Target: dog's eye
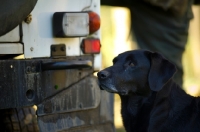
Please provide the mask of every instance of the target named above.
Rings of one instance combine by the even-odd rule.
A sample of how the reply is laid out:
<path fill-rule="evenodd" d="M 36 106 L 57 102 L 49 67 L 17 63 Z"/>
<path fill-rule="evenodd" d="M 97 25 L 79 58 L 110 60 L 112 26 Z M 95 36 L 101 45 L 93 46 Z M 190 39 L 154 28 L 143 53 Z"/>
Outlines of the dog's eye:
<path fill-rule="evenodd" d="M 129 62 L 129 66 L 134 67 L 135 65 L 133 62 Z"/>

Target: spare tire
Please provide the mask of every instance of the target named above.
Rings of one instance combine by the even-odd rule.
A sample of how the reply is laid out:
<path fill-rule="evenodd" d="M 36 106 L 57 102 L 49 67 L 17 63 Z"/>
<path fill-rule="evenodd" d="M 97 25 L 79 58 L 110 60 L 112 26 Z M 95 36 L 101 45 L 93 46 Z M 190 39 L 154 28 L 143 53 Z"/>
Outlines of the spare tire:
<path fill-rule="evenodd" d="M 36 4 L 37 0 L 0 0 L 0 36 L 4 35 L 5 34 L 13 29 L 23 21 L 30 13 L 33 9 Z"/>

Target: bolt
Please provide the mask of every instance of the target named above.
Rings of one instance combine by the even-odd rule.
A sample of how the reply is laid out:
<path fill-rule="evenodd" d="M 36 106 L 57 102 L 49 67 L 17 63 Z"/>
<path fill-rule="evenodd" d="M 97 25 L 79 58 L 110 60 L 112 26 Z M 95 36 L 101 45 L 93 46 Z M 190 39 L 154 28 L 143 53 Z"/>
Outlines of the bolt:
<path fill-rule="evenodd" d="M 51 50 L 52 48 L 52 51 L 56 52 L 56 47 L 52 46 Z"/>
<path fill-rule="evenodd" d="M 35 49 L 32 47 L 29 49 L 32 51 Z"/>
<path fill-rule="evenodd" d="M 61 49 L 61 51 L 65 51 L 65 47 L 63 46 L 59 49 Z"/>
<path fill-rule="evenodd" d="M 29 24 L 32 20 L 32 15 L 30 14 L 25 18 L 24 22 L 25 20 L 25 23 Z"/>

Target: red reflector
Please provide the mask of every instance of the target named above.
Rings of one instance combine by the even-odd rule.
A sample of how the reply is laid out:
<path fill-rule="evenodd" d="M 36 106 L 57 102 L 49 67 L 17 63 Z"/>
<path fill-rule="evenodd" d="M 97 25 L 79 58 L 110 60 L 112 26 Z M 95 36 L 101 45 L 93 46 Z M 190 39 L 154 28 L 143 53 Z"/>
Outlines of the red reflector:
<path fill-rule="evenodd" d="M 86 54 L 99 54 L 100 52 L 100 46 L 101 48 L 100 40 L 98 39 L 93 39 L 89 38 L 91 39 L 83 39 L 81 47 L 83 53 Z"/>
<path fill-rule="evenodd" d="M 88 12 L 89 16 L 89 30 L 90 34 L 91 34 L 97 31 L 100 27 L 100 18 L 98 14 L 94 12 L 90 11 Z"/>

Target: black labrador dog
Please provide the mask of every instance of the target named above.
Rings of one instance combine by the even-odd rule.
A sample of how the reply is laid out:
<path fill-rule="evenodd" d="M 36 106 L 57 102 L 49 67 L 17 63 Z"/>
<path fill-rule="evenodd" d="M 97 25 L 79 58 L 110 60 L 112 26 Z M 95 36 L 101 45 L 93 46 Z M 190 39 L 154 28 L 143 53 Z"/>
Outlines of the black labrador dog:
<path fill-rule="evenodd" d="M 158 53 L 154 53 L 149 51 L 143 50 L 135 50 L 133 51 L 128 51 L 118 55 L 118 56 L 113 59 L 113 66 L 107 68 L 99 72 L 98 71 L 98 76 L 99 84 L 100 88 L 112 93 L 116 93 L 120 95 L 122 106 L 121 112 L 124 126 L 127 132 L 200 132 L 200 97 L 193 97 L 187 94 L 174 82 L 173 82 L 172 78 L 176 71 L 176 67 L 162 56 Z"/>

